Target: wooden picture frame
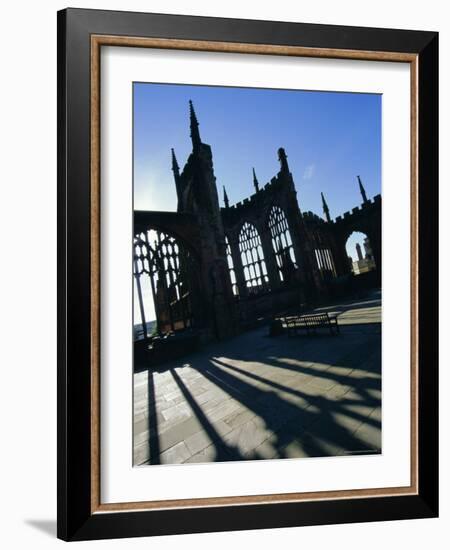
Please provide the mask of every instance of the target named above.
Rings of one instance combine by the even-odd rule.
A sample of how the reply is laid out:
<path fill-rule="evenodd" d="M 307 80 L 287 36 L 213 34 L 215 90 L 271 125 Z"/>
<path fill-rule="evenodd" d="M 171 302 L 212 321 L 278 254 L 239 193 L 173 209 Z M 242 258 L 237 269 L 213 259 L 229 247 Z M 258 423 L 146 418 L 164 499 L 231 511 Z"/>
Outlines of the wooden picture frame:
<path fill-rule="evenodd" d="M 438 237 L 438 34 L 433 32 L 365 28 L 76 9 L 67 9 L 58 13 L 58 538 L 76 540 L 280 527 L 432 517 L 438 515 L 438 298 L 437 281 Z M 232 497 L 134 503 L 102 504 L 100 500 L 100 349 L 100 109 L 100 50 L 104 45 L 190 50 L 388 61 L 410 64 L 411 70 L 411 342 L 411 485 L 407 487 Z"/>

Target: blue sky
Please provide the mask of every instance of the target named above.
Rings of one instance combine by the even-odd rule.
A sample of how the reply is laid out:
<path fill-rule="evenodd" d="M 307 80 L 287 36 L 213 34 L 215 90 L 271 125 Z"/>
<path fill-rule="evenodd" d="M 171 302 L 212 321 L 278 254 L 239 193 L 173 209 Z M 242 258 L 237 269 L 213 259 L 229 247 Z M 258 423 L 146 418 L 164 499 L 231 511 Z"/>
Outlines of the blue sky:
<path fill-rule="evenodd" d="M 134 208 L 139 209 L 175 211 L 177 206 L 175 186 L 171 169 L 171 147 L 175 150 L 181 170 L 191 151 L 189 120 L 189 98 L 193 101 L 197 115 L 202 141 L 211 145 L 219 195 L 222 199 L 222 184 L 226 187 L 231 204 L 240 201 L 253 193 L 252 170 L 254 166 L 261 187 L 279 171 L 277 149 L 284 146 L 296 186 L 299 205 L 302 211 L 310 210 L 322 216 L 321 191 L 325 196 L 333 218 L 362 203 L 356 176 L 360 175 L 369 198 L 381 192 L 381 95 L 287 90 L 281 90 L 142 83 L 134 83 Z M 356 240 L 350 238 L 347 251 L 354 257 Z"/>
<path fill-rule="evenodd" d="M 284 146 L 297 189 L 300 208 L 322 214 L 320 191 L 324 192 L 333 218 L 361 203 L 356 176 L 360 174 L 369 197 L 381 192 L 381 95 L 361 94 L 177 85 L 134 83 L 134 197 L 136 209 L 176 210 L 176 194 L 171 170 L 170 149 L 174 147 L 181 169 L 190 152 L 188 101 L 192 98 L 199 122 L 202 141 L 212 146 L 215 173 L 219 190 L 225 185 L 232 204 L 252 194 L 252 166 L 262 186 L 279 170 L 277 149 Z"/>

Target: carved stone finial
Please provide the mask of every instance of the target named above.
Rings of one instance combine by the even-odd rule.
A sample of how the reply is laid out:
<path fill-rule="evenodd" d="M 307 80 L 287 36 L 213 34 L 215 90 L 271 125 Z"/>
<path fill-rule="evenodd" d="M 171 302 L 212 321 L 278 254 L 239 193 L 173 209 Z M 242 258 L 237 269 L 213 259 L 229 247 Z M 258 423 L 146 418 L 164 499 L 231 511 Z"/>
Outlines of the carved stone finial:
<path fill-rule="evenodd" d="M 191 138 L 194 150 L 198 149 L 201 143 L 201 140 L 199 132 L 199 125 L 195 111 L 191 100 L 189 100 L 190 118 L 190 126 Z"/>
<path fill-rule="evenodd" d="M 253 167 L 253 181 L 254 187 L 256 192 L 259 192 L 259 184 L 258 180 L 256 176 L 255 170 Z"/>
<path fill-rule="evenodd" d="M 330 214 L 329 212 L 329 208 L 326 201 L 324 196 L 322 192 L 321 191 L 321 195 L 322 201 L 323 211 L 325 215 L 326 219 L 327 222 L 331 222 Z"/>
<path fill-rule="evenodd" d="M 368 201 L 365 189 L 362 183 L 360 176 L 358 175 L 357 177 L 359 185 L 360 192 L 364 203 L 368 202 Z"/>
<path fill-rule="evenodd" d="M 229 208 L 229 200 L 228 196 L 226 192 L 225 186 L 223 186 L 223 197 L 224 203 L 226 208 Z"/>
<path fill-rule="evenodd" d="M 281 171 L 285 172 L 289 172 L 289 169 L 287 161 L 287 156 L 284 148 L 279 148 L 278 151 L 278 156 L 281 166 Z"/>

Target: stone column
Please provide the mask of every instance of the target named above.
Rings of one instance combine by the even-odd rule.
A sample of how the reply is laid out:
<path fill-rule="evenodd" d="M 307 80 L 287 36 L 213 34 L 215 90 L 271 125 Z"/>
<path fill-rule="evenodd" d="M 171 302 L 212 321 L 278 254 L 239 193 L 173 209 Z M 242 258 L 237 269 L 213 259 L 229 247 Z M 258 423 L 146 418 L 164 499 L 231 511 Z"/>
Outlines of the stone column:
<path fill-rule="evenodd" d="M 279 287 L 281 283 L 278 267 L 276 260 L 275 253 L 272 242 L 270 231 L 268 227 L 264 228 L 258 228 L 259 235 L 260 235 L 263 252 L 268 275 L 270 288 L 274 289 Z"/>
<path fill-rule="evenodd" d="M 238 236 L 234 235 L 229 237 L 229 244 L 230 246 L 237 286 L 239 291 L 239 296 L 246 296 L 247 292 L 242 262 L 241 256 L 239 248 Z"/>

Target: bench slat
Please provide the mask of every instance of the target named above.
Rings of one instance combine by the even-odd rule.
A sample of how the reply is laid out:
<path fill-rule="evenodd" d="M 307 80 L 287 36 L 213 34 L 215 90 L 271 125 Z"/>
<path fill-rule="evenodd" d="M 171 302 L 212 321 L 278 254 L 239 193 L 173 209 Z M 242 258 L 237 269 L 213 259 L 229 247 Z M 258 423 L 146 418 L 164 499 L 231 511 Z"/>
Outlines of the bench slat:
<path fill-rule="evenodd" d="M 314 329 L 328 326 L 333 333 L 333 327 L 335 327 L 337 332 L 340 332 L 336 315 L 331 317 L 329 315 L 326 311 L 325 313 L 318 313 L 304 314 L 295 316 L 285 317 L 285 323 L 289 334 L 289 331 L 299 329 L 306 329 L 308 333 L 310 329 Z"/>

